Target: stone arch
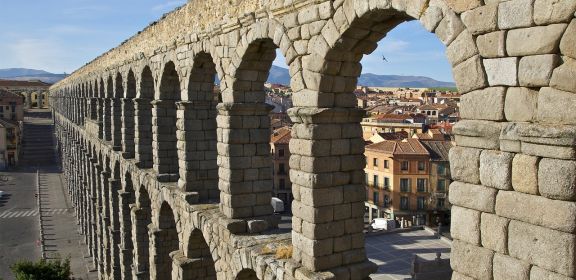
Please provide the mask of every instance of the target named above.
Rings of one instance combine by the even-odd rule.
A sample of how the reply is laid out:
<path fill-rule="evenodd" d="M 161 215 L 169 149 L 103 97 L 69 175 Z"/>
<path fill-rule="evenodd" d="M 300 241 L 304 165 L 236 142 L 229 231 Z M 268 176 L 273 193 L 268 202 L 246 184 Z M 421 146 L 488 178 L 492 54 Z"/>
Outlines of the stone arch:
<path fill-rule="evenodd" d="M 313 234 L 308 234 L 299 229 L 300 225 L 293 225 L 294 230 L 292 237 L 294 245 L 293 258 L 312 271 L 320 271 L 335 268 L 335 264 L 327 261 L 340 255 L 354 255 L 354 259 L 349 259 L 337 266 L 364 265 L 365 269 L 357 277 L 362 280 L 377 268 L 369 263 L 364 249 L 363 223 L 365 191 L 363 178 L 355 179 L 356 174 L 363 174 L 366 162 L 364 156 L 361 121 L 365 111 L 357 109 L 356 97 L 353 93 L 362 70 L 361 61 L 363 55 L 371 53 L 377 48 L 377 44 L 389 31 L 403 22 L 419 18 L 428 9 L 439 9 L 440 17 L 434 25 L 438 26 L 441 20 L 445 29 L 438 37 L 446 44 L 452 43 L 464 28 L 459 18 L 447 8 L 442 9 L 427 1 L 399 1 L 403 5 L 395 4 L 390 1 L 380 1 L 373 4 L 366 1 L 346 0 L 336 9 L 335 14 L 342 16 L 347 20 L 328 20 L 320 33 L 309 40 L 314 47 L 308 50 L 312 53 L 302 58 L 304 89 L 295 93 L 293 99 L 295 107 L 289 113 L 296 117 L 295 129 L 305 129 L 312 125 L 319 131 L 329 127 L 343 133 L 322 138 L 327 143 L 347 143 L 349 149 L 341 149 L 336 153 L 322 153 L 312 147 L 312 142 L 297 135 L 291 140 L 291 147 L 295 142 L 299 146 L 312 148 L 312 154 L 307 154 L 296 148 L 293 154 L 305 158 L 312 155 L 314 160 L 320 162 L 327 160 L 333 163 L 340 160 L 341 164 L 326 165 L 320 169 L 312 168 L 303 168 L 301 164 L 291 161 L 291 180 L 298 182 L 295 174 L 310 176 L 321 173 L 332 172 L 343 172 L 348 178 L 323 190 L 321 196 L 313 191 L 319 183 L 311 183 L 300 180 L 300 194 L 307 193 L 294 198 L 293 206 L 297 208 L 319 207 L 316 203 L 311 202 L 322 196 L 343 198 L 321 206 L 331 205 L 335 211 L 350 209 L 352 214 L 345 222 L 355 221 L 341 233 L 327 232 L 320 227 L 324 223 L 338 223 L 340 219 L 324 219 L 318 215 L 305 216 L 295 213 L 295 223 L 305 220 L 312 225 Z M 343 249 L 332 248 L 322 253 L 302 245 L 307 242 L 330 243 L 334 240 L 354 239 L 362 241 Z M 484 73 L 475 73 L 471 71 L 470 75 L 479 75 L 482 82 L 468 90 L 482 88 L 485 84 Z M 461 37 L 465 45 L 469 43 L 475 48 L 473 38 Z M 461 59 L 472 59 L 477 52 L 468 52 L 468 56 Z M 314 258 L 314 263 L 306 262 Z"/>
<path fill-rule="evenodd" d="M 230 71 L 233 76 L 233 81 L 230 90 L 225 90 L 222 94 L 222 98 L 224 102 L 246 103 L 263 103 L 265 98 L 264 91 L 264 84 L 268 78 L 269 72 L 273 62 L 276 57 L 276 50 L 278 47 L 271 38 L 260 38 L 253 41 L 245 47 L 241 47 L 238 51 L 239 61 L 236 71 Z"/>
<path fill-rule="evenodd" d="M 182 100 L 189 101 L 217 101 L 219 100 L 218 96 L 215 96 L 214 88 L 215 80 L 217 76 L 216 65 L 211 54 L 207 52 L 200 52 L 194 56 L 191 71 L 188 80 L 188 89 L 182 97 Z"/>
<path fill-rule="evenodd" d="M 152 101 L 153 109 L 153 142 L 154 150 L 153 148 L 154 169 L 157 174 L 158 180 L 162 182 L 175 182 L 179 178 L 176 130 L 176 110 L 177 112 L 176 102 L 180 100 L 181 94 L 180 79 L 174 63 L 170 60 L 164 66 L 159 85 L 159 100 Z"/>
<path fill-rule="evenodd" d="M 235 279 L 236 280 L 258 280 L 258 278 L 255 271 L 251 269 L 242 269 L 237 275 Z"/>
<path fill-rule="evenodd" d="M 222 212 L 230 218 L 246 219 L 254 217 L 270 221 L 266 217 L 272 214 L 272 208 L 270 202 L 272 195 L 272 162 L 268 154 L 270 150 L 270 122 L 269 113 L 273 107 L 265 103 L 266 99 L 264 84 L 269 76 L 269 71 L 276 56 L 277 45 L 270 38 L 259 38 L 248 44 L 244 51 L 238 51 L 241 55 L 237 69 L 233 72 L 232 87 L 223 91 L 223 103 L 218 105 L 218 128 L 230 128 L 223 131 L 223 137 L 218 142 L 219 168 L 220 180 L 219 184 L 221 201 L 220 206 Z M 255 151 L 249 154 L 233 153 L 228 153 L 226 149 L 232 146 L 241 147 L 246 146 L 246 150 L 250 152 L 250 146 L 257 146 L 259 151 L 267 151 L 266 154 Z M 260 186 L 254 189 L 250 196 L 234 194 L 234 189 L 244 189 L 244 185 Z M 234 160 L 238 157 L 249 155 L 252 159 L 251 163 Z M 239 183 L 235 176 L 244 176 L 244 180 Z M 237 137 L 233 135 L 251 135 L 246 138 Z M 276 227 L 272 222 L 267 226 Z M 261 227 L 260 230 L 264 230 L 268 227 Z M 236 124 L 247 124 L 246 126 Z M 254 176 L 248 174 L 258 174 Z M 251 231 L 256 229 L 247 229 Z"/>
<path fill-rule="evenodd" d="M 110 249 L 112 257 L 110 267 L 111 265 L 111 275 L 117 278 L 121 275 L 121 270 L 120 266 L 121 262 L 121 252 L 120 248 L 121 242 L 121 222 L 122 217 L 120 214 L 121 199 L 118 194 L 122 189 L 122 178 L 120 161 L 116 159 L 114 161 L 113 170 L 109 182 L 108 197 L 110 221 L 109 234 L 109 239 Z"/>
<path fill-rule="evenodd" d="M 124 89 L 123 77 L 121 73 L 119 72 L 117 72 L 115 76 L 114 85 L 113 99 L 114 98 L 123 98 L 125 94 Z"/>
<path fill-rule="evenodd" d="M 131 218 L 131 209 L 135 207 L 136 200 L 133 180 L 130 172 L 125 172 L 124 175 L 122 185 L 123 189 L 118 192 L 119 199 L 120 233 L 120 264 L 122 279 L 132 279 L 132 266 L 134 259 L 134 242 L 132 237 L 133 225 Z"/>
<path fill-rule="evenodd" d="M 155 93 L 154 94 L 155 85 L 154 80 L 153 73 L 151 70 L 150 66 L 146 65 L 147 66 L 144 66 L 140 74 L 140 89 L 138 93 L 137 94 L 137 98 L 147 99 L 151 100 L 154 99 Z"/>
<path fill-rule="evenodd" d="M 179 249 L 179 239 L 175 216 L 172 207 L 167 202 L 163 202 L 160 208 L 157 221 L 158 225 L 151 234 L 152 239 L 151 242 L 154 252 L 150 259 L 155 265 L 151 272 L 151 278 L 158 279 L 170 279 L 172 276 L 172 260 L 171 253 Z"/>
<path fill-rule="evenodd" d="M 178 276 L 172 279 L 197 279 L 216 280 L 216 272 L 215 263 L 212 255 L 212 251 L 205 239 L 201 230 L 194 228 L 188 237 L 187 243 L 187 247 L 183 249 L 183 254 L 180 251 L 172 253 L 173 265 L 173 274 Z"/>
<path fill-rule="evenodd" d="M 136 77 L 132 69 L 129 69 L 126 79 L 127 80 L 126 87 L 126 93 L 124 97 L 129 99 L 132 98 L 136 98 L 137 94 Z"/>
<path fill-rule="evenodd" d="M 184 191 L 198 192 L 201 201 L 214 201 L 219 199 L 218 184 L 218 174 L 216 140 L 216 107 L 219 100 L 214 83 L 217 73 L 215 64 L 211 55 L 206 52 L 201 52 L 194 57 L 188 80 L 187 92 L 183 97 L 184 101 L 177 103 L 179 115 L 177 126 L 180 136 L 177 143 L 179 148 L 178 154 L 180 162 L 186 164 L 180 164 L 179 169 L 180 176 L 178 186 Z M 196 143 L 190 146 L 186 143 Z"/>
<path fill-rule="evenodd" d="M 122 150 L 123 152 L 122 156 L 127 159 L 130 158 L 134 158 L 135 154 L 135 117 L 134 98 L 136 98 L 136 93 L 137 89 L 136 78 L 132 69 L 129 69 L 126 79 L 126 87 L 125 94 L 121 100 L 122 108 Z"/>
<path fill-rule="evenodd" d="M 152 131 L 152 105 L 151 103 L 155 95 L 154 90 L 155 88 L 153 75 L 149 66 L 145 66 L 141 71 L 136 98 L 134 100 L 134 113 L 135 117 L 134 121 L 135 131 L 134 137 L 135 147 L 135 155 L 138 167 L 143 168 L 151 168 L 153 165 L 153 159 L 152 144 L 153 140 Z"/>
<path fill-rule="evenodd" d="M 149 276 L 150 263 L 149 230 L 149 226 L 152 222 L 152 206 L 150 197 L 144 185 L 141 185 L 137 194 L 136 203 L 135 207 L 131 207 L 132 234 L 132 239 L 134 246 L 134 254 L 133 263 L 134 267 L 133 276 L 137 279 L 147 279 Z"/>

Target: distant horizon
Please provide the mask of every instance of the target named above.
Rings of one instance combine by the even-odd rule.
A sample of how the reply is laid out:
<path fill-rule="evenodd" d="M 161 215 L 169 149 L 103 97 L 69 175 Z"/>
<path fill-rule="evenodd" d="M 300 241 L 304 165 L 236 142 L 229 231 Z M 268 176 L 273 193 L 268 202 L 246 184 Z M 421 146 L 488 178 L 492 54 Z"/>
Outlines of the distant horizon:
<path fill-rule="evenodd" d="M 87 0 L 79 2 L 72 0 L 50 1 L 23 1 L 5 1 L 0 12 L 0 25 L 10 27 L 0 30 L 0 68 L 16 68 L 39 69 L 52 73 L 72 73 L 104 53 L 116 47 L 162 17 L 165 13 L 170 12 L 187 2 L 186 0 L 175 0 L 159 3 L 155 0 L 125 0 L 120 2 L 108 0 Z M 399 25 L 388 33 L 385 38 L 380 41 L 376 50 L 362 59 L 363 73 L 382 75 L 415 76 L 429 77 L 438 81 L 454 82 L 450 67 L 445 54 L 445 47 L 436 36 L 424 29 L 418 21 L 411 21 Z M 285 60 L 281 55 L 274 61 L 274 65 L 286 67 Z M 26 16 L 22 16 L 22 11 L 26 11 Z"/>

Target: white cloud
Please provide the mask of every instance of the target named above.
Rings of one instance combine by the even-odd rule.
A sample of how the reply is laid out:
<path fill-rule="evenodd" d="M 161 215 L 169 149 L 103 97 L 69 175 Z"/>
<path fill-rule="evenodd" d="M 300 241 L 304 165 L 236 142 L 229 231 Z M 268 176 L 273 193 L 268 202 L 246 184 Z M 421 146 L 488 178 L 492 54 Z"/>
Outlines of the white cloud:
<path fill-rule="evenodd" d="M 39 30 L 45 33 L 62 34 L 69 35 L 84 34 L 93 33 L 96 31 L 90 29 L 75 25 L 57 25 L 53 26 L 50 26 Z"/>
<path fill-rule="evenodd" d="M 23 38 L 14 41 L 6 46 L 6 54 L 10 59 L 11 62 L 19 67 L 38 69 L 50 71 L 58 71 L 69 70 L 66 64 L 67 59 L 69 55 L 62 46 L 51 40 L 27 38 Z"/>
<path fill-rule="evenodd" d="M 62 10 L 61 11 L 62 14 L 69 17 L 76 18 L 93 18 L 94 16 L 102 14 L 102 13 L 110 10 L 110 8 L 106 6 L 98 5 L 92 5 L 90 6 L 69 7 Z"/>
<path fill-rule="evenodd" d="M 406 50 L 409 46 L 410 44 L 407 42 L 402 40 L 394 39 L 385 39 L 382 43 L 378 48 L 377 50 L 388 53 L 393 52 L 397 52 Z"/>
<path fill-rule="evenodd" d="M 165 3 L 156 5 L 151 8 L 151 10 L 156 12 L 163 11 L 170 11 L 177 7 L 178 7 L 185 4 L 188 1 L 184 0 L 177 0 L 173 1 L 169 1 Z"/>

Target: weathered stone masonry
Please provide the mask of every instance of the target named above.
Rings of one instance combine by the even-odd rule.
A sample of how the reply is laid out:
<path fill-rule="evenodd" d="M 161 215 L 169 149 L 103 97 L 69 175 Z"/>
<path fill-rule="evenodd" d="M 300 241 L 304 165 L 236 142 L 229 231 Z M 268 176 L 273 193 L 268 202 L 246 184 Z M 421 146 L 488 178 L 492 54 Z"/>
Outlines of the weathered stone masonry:
<path fill-rule="evenodd" d="M 452 255 L 453 279 L 574 279 L 576 275 L 576 154 L 574 149 L 576 132 L 576 2 L 571 0 L 312 0 L 302 1 L 260 0 L 190 1 L 110 52 L 106 53 L 51 88 L 51 98 L 69 191 L 76 206 L 80 229 L 102 279 L 363 279 L 376 269 L 366 258 L 363 232 L 364 160 L 360 124 L 364 112 L 355 108 L 354 88 L 361 70 L 361 55 L 372 52 L 387 32 L 406 20 L 417 19 L 445 44 L 458 88 L 464 94 L 461 110 L 462 120 L 454 129 L 458 146 L 450 152 L 454 182 L 451 186 L 453 248 Z M 270 204 L 271 190 L 267 108 L 262 88 L 278 47 L 290 68 L 295 107 L 289 111 L 294 124 L 290 160 L 294 215 L 291 234 L 276 232 Z M 278 259 L 261 251 L 265 245 L 272 247 L 290 243 L 293 247 L 292 259 Z M 211 88 L 215 73 L 221 81 L 221 96 L 215 96 Z"/>

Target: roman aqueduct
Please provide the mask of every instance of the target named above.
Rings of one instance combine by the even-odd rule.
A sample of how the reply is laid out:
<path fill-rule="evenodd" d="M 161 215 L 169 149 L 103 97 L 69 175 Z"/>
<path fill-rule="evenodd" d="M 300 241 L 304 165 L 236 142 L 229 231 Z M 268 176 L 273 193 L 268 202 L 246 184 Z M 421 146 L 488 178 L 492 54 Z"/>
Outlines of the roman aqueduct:
<path fill-rule="evenodd" d="M 455 279 L 574 279 L 576 275 L 576 164 L 575 160 L 576 112 L 576 0 L 192 0 L 50 88 L 50 94 L 67 183 L 75 207 L 80 229 L 101 279 L 366 279 L 376 268 L 366 257 L 363 232 L 364 198 L 364 145 L 359 124 L 364 112 L 356 108 L 355 90 L 362 56 L 375 50 L 377 42 L 399 23 L 415 19 L 447 46 L 447 53 L 459 91 L 465 94 L 461 106 L 462 121 L 454 128 L 457 144 L 450 155 L 454 183 L 450 187 L 454 239 L 451 260 Z M 264 102 L 263 86 L 278 48 L 290 69 L 294 107 L 289 114 L 294 123 L 290 164 L 294 201 L 291 233 L 276 229 L 277 221 L 272 213 L 268 107 Z M 291 258 L 279 258 L 266 252 L 290 244 L 294 250 Z M 219 94 L 214 92 L 214 76 L 221 80 Z"/>

